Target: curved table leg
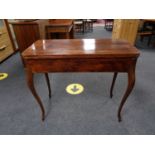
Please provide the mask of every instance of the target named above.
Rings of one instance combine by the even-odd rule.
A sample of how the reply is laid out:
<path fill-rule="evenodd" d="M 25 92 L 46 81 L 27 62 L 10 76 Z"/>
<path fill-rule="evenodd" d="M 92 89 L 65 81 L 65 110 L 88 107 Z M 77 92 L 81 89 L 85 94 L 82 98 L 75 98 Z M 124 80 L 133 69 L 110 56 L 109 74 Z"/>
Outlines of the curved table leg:
<path fill-rule="evenodd" d="M 64 39 L 70 39 L 70 32 L 66 32 L 66 38 Z"/>
<path fill-rule="evenodd" d="M 113 76 L 113 78 L 110 90 L 110 98 L 114 97 L 113 96 L 113 90 L 117 76 L 118 73 L 116 71 Z"/>
<path fill-rule="evenodd" d="M 42 119 L 44 122 L 45 118 L 45 112 L 42 102 L 35 89 L 34 84 L 33 78 L 33 74 L 30 70 L 26 69 L 27 83 L 29 87 L 29 88 L 31 91 L 33 95 L 37 101 L 41 110 L 42 114 Z"/>
<path fill-rule="evenodd" d="M 135 69 L 130 69 L 130 71 L 128 73 L 128 85 L 125 93 L 120 104 L 118 111 L 118 121 L 120 122 L 122 120 L 121 116 L 121 112 L 124 104 L 127 98 L 131 92 L 134 86 L 135 82 Z"/>
<path fill-rule="evenodd" d="M 47 84 L 49 92 L 49 98 L 51 98 L 51 91 L 50 82 L 49 78 L 48 73 L 45 73 L 45 77 Z"/>

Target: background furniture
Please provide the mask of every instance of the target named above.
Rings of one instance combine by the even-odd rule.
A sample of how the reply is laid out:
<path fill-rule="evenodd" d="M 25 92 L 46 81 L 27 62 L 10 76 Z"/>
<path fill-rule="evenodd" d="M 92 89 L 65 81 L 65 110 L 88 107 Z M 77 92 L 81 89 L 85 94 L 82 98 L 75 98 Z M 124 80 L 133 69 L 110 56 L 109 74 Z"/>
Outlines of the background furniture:
<path fill-rule="evenodd" d="M 93 20 L 89 19 L 84 19 L 84 31 L 87 32 L 92 32 L 93 30 Z"/>
<path fill-rule="evenodd" d="M 19 21 L 17 22 L 13 22 L 11 23 L 13 27 L 13 31 L 14 30 L 18 45 L 20 53 L 21 52 L 22 52 L 29 46 L 34 42 L 40 38 L 39 28 L 37 23 L 33 22 L 23 22 Z"/>
<path fill-rule="evenodd" d="M 140 40 L 143 41 L 144 37 L 146 38 L 147 37 L 148 38 L 147 45 L 149 46 L 151 42 L 153 36 L 155 36 L 155 20 L 153 19 L 146 19 L 139 21 L 142 23 L 139 31 L 138 32 L 139 37 L 140 35 Z"/>
<path fill-rule="evenodd" d="M 19 50 L 20 54 L 28 47 L 34 42 L 39 39 L 40 39 L 39 25 L 38 24 L 36 21 L 37 20 L 30 21 L 29 19 L 28 21 L 16 20 L 18 21 L 10 22 L 11 26 L 12 25 L 15 35 Z M 23 62 L 23 59 L 22 60 Z M 24 62 L 23 63 L 24 65 Z"/>
<path fill-rule="evenodd" d="M 73 20 L 69 19 L 51 19 L 50 21 L 49 19 L 49 24 L 45 26 L 45 31 L 47 40 L 48 39 L 73 39 L 74 37 L 74 27 Z"/>
<path fill-rule="evenodd" d="M 75 19 L 74 22 L 74 30 L 75 32 L 84 33 L 84 23 L 83 19 Z"/>
<path fill-rule="evenodd" d="M 135 83 L 135 68 L 137 59 L 139 55 L 139 51 L 134 47 L 125 41 L 113 41 L 110 39 L 71 39 L 65 40 L 56 39 L 52 40 L 39 40 L 23 52 L 22 56 L 23 56 L 26 65 L 26 69 L 27 83 L 30 90 L 37 101 L 37 102 L 40 107 L 42 116 L 42 120 L 45 120 L 45 112 L 43 104 L 35 89 L 34 84 L 33 77 L 34 73 L 46 73 L 45 76 L 49 91 L 49 97 L 51 97 L 51 90 L 48 76 L 47 72 L 114 72 L 114 75 L 110 91 L 110 96 L 112 99 L 113 93 L 113 89 L 118 72 L 123 72 L 127 73 L 128 77 L 128 85 L 125 93 L 121 101 L 118 111 L 118 120 L 121 121 L 121 111 L 126 100 L 133 88 Z M 35 48 L 35 53 L 34 51 Z"/>
<path fill-rule="evenodd" d="M 112 19 L 106 19 L 104 20 L 105 22 L 105 29 L 109 31 L 112 31 L 113 27 L 113 24 L 114 20 Z"/>
<path fill-rule="evenodd" d="M 115 21 L 114 19 L 114 24 L 112 34 L 112 38 L 115 39 L 121 39 L 126 40 L 133 45 L 135 44 L 135 42 L 137 34 L 139 24 L 139 20 L 131 19 L 132 20 L 128 19 L 116 19 Z"/>
<path fill-rule="evenodd" d="M 73 20 L 52 20 L 42 20 L 30 19 L 32 20 L 26 19 L 28 20 L 15 20 L 11 22 L 8 23 L 11 24 L 14 31 L 17 43 L 19 48 L 20 54 L 33 43 L 37 40 L 39 39 L 52 38 L 50 37 L 57 38 L 73 38 L 74 36 L 73 24 Z M 56 33 L 56 36 L 52 36 L 51 33 L 55 34 Z M 23 63 L 24 65 L 24 62 L 22 58 Z M 58 33 L 60 34 L 57 35 L 57 32 Z"/>
<path fill-rule="evenodd" d="M 20 52 L 21 52 L 27 48 L 29 46 L 35 41 L 39 39 L 45 39 L 45 25 L 47 25 L 49 24 L 49 20 L 45 19 L 46 20 L 42 19 L 40 20 L 32 19 L 34 20 L 30 19 L 32 20 L 9 20 L 9 23 L 12 27 L 15 34 L 15 35 Z"/>
<path fill-rule="evenodd" d="M 14 53 L 14 47 L 12 43 L 12 38 L 11 38 L 7 23 L 7 21 L 5 20 L 0 19 L 0 62 L 1 62 L 3 61 Z"/>
<path fill-rule="evenodd" d="M 83 32 L 81 33 L 92 32 L 93 30 L 93 20 L 89 19 L 75 19 L 74 22 L 74 28 L 75 32 Z"/>

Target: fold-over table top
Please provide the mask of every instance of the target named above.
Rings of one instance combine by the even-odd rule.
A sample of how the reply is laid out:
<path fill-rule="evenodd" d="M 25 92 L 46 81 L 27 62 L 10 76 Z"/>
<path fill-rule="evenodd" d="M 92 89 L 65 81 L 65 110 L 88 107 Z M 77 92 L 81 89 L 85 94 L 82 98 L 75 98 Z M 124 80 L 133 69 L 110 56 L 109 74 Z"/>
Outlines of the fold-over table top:
<path fill-rule="evenodd" d="M 140 53 L 137 49 L 126 41 L 117 40 L 105 39 L 54 39 L 50 40 L 39 40 L 34 43 L 23 52 L 22 55 L 24 59 L 37 59 L 52 58 L 56 59 L 69 58 L 98 58 L 96 57 L 105 58 L 121 58 L 138 57 Z"/>

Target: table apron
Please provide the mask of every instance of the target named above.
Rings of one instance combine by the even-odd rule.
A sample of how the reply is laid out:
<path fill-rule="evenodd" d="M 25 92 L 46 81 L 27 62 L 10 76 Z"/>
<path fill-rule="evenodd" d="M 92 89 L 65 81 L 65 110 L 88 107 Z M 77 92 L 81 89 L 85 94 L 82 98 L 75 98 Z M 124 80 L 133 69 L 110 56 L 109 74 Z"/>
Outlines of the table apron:
<path fill-rule="evenodd" d="M 32 71 L 33 72 L 127 72 L 132 68 L 136 69 L 135 68 L 137 58 L 117 59 L 92 59 L 94 58 L 90 59 L 91 58 L 87 59 L 25 59 L 26 64 L 26 68 Z"/>

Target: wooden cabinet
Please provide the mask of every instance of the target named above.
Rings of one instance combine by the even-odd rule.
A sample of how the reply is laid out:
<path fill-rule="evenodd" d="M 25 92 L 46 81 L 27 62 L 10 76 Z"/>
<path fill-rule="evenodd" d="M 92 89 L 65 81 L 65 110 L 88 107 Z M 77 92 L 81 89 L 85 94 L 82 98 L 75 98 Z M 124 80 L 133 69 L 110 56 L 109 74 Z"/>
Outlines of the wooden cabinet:
<path fill-rule="evenodd" d="M 1 62 L 9 56 L 14 52 L 11 40 L 9 34 L 5 21 L 5 20 L 0 19 L 0 62 Z"/>
<path fill-rule="evenodd" d="M 113 28 L 112 37 L 114 39 L 119 39 L 126 40 L 133 45 L 135 44 L 135 42 L 137 34 L 139 24 L 139 20 L 133 19 L 116 19 L 115 21 L 114 19 L 114 24 Z"/>
<path fill-rule="evenodd" d="M 14 32 L 17 43 L 19 50 L 20 54 L 33 43 L 37 40 L 40 39 L 40 36 L 38 23 L 34 22 L 36 20 L 32 21 L 25 21 L 27 22 L 23 21 L 19 20 L 20 21 L 9 22 L 10 25 L 11 23 Z M 24 62 L 22 56 L 21 57 L 21 58 L 24 65 Z"/>
<path fill-rule="evenodd" d="M 40 38 L 39 29 L 38 24 L 34 22 L 15 22 L 13 23 L 12 21 L 11 25 L 12 23 L 13 29 L 15 34 L 19 49 L 20 52 L 22 52 L 29 46 L 34 42 Z"/>

